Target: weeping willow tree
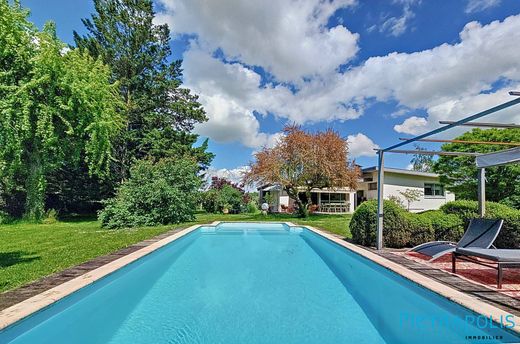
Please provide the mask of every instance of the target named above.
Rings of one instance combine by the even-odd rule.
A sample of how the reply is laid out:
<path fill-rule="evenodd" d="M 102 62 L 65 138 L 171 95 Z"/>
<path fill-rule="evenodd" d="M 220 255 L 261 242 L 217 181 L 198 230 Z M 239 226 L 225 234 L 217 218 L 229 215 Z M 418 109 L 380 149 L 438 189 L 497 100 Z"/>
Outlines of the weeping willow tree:
<path fill-rule="evenodd" d="M 84 160 L 91 175 L 103 176 L 107 174 L 112 154 L 112 143 L 124 121 L 118 114 L 119 99 L 117 86 L 110 83 L 110 70 L 102 63 L 77 50 L 70 50 L 56 36 L 54 24 L 48 23 L 40 32 L 27 20 L 28 13 L 21 8 L 18 1 L 11 5 L 7 0 L 0 0 L 0 12 L 2 16 L 0 23 L 0 182 L 7 193 L 15 189 L 25 192 L 25 218 L 32 220 L 41 219 L 44 214 L 45 195 L 48 176 L 68 163 Z"/>

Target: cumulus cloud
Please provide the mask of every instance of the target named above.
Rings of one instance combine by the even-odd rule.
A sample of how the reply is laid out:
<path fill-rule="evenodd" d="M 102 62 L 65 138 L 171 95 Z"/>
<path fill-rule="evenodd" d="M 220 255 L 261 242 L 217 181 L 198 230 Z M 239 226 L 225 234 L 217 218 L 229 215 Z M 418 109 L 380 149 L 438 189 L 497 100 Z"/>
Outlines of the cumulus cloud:
<path fill-rule="evenodd" d="M 508 91 L 520 89 L 520 83 L 514 83 L 499 89 L 494 92 L 478 94 L 465 97 L 454 98 L 431 107 L 427 110 L 428 115 L 427 118 L 418 118 L 413 116 L 407 119 L 401 125 L 397 125 L 393 128 L 399 132 L 410 134 L 420 134 L 440 126 L 439 121 L 444 120 L 448 120 L 455 121 L 513 99 L 508 95 Z M 487 117 L 485 121 L 507 123 L 520 123 L 520 111 L 515 105 L 513 107 L 497 112 Z M 449 130 L 440 136 L 444 137 L 454 137 L 471 128 L 467 127 L 460 127 Z"/>
<path fill-rule="evenodd" d="M 365 135 L 361 133 L 356 134 L 347 136 L 347 140 L 349 149 L 349 153 L 352 158 L 356 158 L 362 156 L 372 157 L 376 155 L 375 149 L 379 148 L 379 146 L 373 142 L 370 138 Z"/>
<path fill-rule="evenodd" d="M 159 0 L 165 10 L 157 15 L 157 21 L 169 23 L 176 33 L 197 35 L 199 42 L 210 52 L 220 49 L 231 59 L 239 60 L 248 65 L 260 66 L 272 74 L 280 81 L 298 81 L 303 77 L 326 74 L 333 71 L 340 65 L 353 58 L 358 50 L 357 42 L 359 35 L 351 32 L 344 26 L 327 27 L 328 19 L 339 9 L 354 5 L 356 0 L 323 1 L 319 0 L 267 0 L 263 1 L 235 0 L 207 1 L 201 0 Z"/>
<path fill-rule="evenodd" d="M 361 114 L 362 105 L 356 107 L 337 101 L 331 101 L 317 83 L 294 94 L 287 86 L 270 84 L 262 85 L 260 75 L 240 63 L 227 63 L 213 56 L 202 49 L 195 41 L 184 56 L 184 65 L 185 84 L 200 96 L 200 101 L 204 105 L 210 121 L 195 126 L 199 134 L 210 137 L 217 142 L 229 142 L 238 141 L 250 148 L 259 148 L 270 143 L 276 138 L 276 134 L 260 133 L 260 125 L 257 116 L 271 114 L 298 123 L 328 121 L 335 119 L 344 120 L 356 118 Z"/>
<path fill-rule="evenodd" d="M 419 109 L 426 111 L 426 117 L 411 116 L 394 127 L 397 132 L 415 134 L 434 127 L 439 119 L 452 118 L 480 110 L 509 98 L 507 88 L 493 90 L 497 80 L 513 86 L 520 81 L 520 67 L 516 42 L 520 40 L 520 14 L 484 25 L 472 21 L 461 30 L 458 42 L 412 53 L 393 52 L 385 56 L 370 57 L 359 65 L 339 72 L 337 67 L 349 61 L 356 54 L 358 35 L 349 31 L 346 26 L 327 27 L 327 23 L 336 10 L 353 4 L 354 0 L 331 1 L 271 0 L 266 2 L 234 1 L 205 2 L 201 0 L 160 0 L 164 8 L 159 16 L 158 21 L 172 23 L 171 28 L 176 34 L 189 34 L 195 37 L 185 54 L 183 67 L 186 85 L 201 96 L 200 100 L 207 110 L 209 121 L 196 127 L 199 133 L 220 142 L 239 142 L 256 149 L 275 140 L 275 135 L 262 132 L 259 120 L 262 116 L 272 115 L 290 122 L 303 123 L 354 119 L 363 115 L 365 108 L 375 101 L 395 101 L 400 109 L 406 109 L 395 116 Z M 253 66 L 259 66 L 271 73 L 273 78 L 263 79 Z"/>
<path fill-rule="evenodd" d="M 426 119 L 422 117 L 413 116 L 408 118 L 401 124 L 397 125 L 394 126 L 394 130 L 400 133 L 403 133 L 416 135 L 421 133 L 425 131 L 424 129 L 427 125 L 427 123 L 428 123 Z"/>
<path fill-rule="evenodd" d="M 469 0 L 466 6 L 465 11 L 467 13 L 473 13 L 483 11 L 490 8 L 494 7 L 500 4 L 501 0 Z"/>
<path fill-rule="evenodd" d="M 363 65 L 348 72 L 342 76 L 343 85 L 335 87 L 352 97 L 361 95 L 366 98 L 372 96 L 382 101 L 394 99 L 401 105 L 411 108 L 422 108 L 436 105 L 451 99 L 478 94 L 491 88 L 494 82 L 501 79 L 512 80 L 520 80 L 520 66 L 517 62 L 517 45 L 510 43 L 520 39 L 520 15 L 507 17 L 503 22 L 495 21 L 485 26 L 475 22 L 468 23 L 460 33 L 460 42 L 455 44 L 443 44 L 435 48 L 413 53 L 392 53 L 385 56 L 369 58 Z"/>
<path fill-rule="evenodd" d="M 243 176 L 250 168 L 247 166 L 240 166 L 233 169 L 228 169 L 224 168 L 220 169 L 215 169 L 209 168 L 205 173 L 206 189 L 210 185 L 212 177 L 224 178 L 230 181 L 235 184 L 241 185 Z M 254 191 L 254 186 L 245 186 L 245 190 L 249 192 Z"/>

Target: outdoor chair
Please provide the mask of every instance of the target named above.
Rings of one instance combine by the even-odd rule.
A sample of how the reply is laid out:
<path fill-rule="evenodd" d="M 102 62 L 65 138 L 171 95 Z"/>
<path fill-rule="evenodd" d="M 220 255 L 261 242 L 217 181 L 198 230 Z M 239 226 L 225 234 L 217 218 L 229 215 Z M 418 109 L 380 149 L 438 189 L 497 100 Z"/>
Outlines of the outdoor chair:
<path fill-rule="evenodd" d="M 441 256 L 455 251 L 456 248 L 480 248 L 489 249 L 492 245 L 501 230 L 504 220 L 476 218 L 471 220 L 467 229 L 463 236 L 458 243 L 446 241 L 435 241 L 422 244 L 415 247 L 410 250 L 431 257 L 429 261 L 433 261 Z"/>
<path fill-rule="evenodd" d="M 520 268 L 520 249 L 493 249 L 475 248 L 471 247 L 469 248 L 457 248 L 452 254 L 452 272 L 456 273 L 456 261 L 457 259 L 474 263 L 498 270 L 497 277 L 497 288 L 502 289 L 502 268 Z M 487 261 L 482 261 L 481 259 L 485 259 Z"/>

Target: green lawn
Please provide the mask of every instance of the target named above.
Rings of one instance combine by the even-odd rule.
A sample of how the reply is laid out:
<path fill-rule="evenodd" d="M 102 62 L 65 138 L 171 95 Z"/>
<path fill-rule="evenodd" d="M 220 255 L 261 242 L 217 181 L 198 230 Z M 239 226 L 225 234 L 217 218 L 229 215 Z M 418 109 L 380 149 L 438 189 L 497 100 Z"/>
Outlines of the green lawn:
<path fill-rule="evenodd" d="M 90 219 L 78 219 L 63 221 L 53 224 L 31 224 L 23 223 L 7 225 L 0 225 L 0 292 L 21 286 L 42 277 L 89 260 L 95 257 L 109 253 L 146 239 L 150 238 L 174 228 L 186 227 L 195 223 L 209 223 L 213 221 L 289 221 L 299 224 L 311 225 L 343 236 L 350 237 L 348 226 L 351 215 L 314 215 L 306 219 L 297 219 L 290 215 L 278 215 L 244 214 L 232 215 L 210 214 L 198 214 L 195 222 L 176 225 L 120 230 L 108 230 L 102 229 L 97 221 Z"/>

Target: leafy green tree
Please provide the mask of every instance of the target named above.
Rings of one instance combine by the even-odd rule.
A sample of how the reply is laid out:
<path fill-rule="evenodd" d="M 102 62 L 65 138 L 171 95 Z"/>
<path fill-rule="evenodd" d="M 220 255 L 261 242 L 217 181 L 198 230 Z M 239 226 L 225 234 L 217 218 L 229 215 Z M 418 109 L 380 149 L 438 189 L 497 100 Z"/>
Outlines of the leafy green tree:
<path fill-rule="evenodd" d="M 0 179 L 7 193 L 22 189 L 25 195 L 25 216 L 32 220 L 41 219 L 44 214 L 44 203 L 48 176 L 59 169 L 66 162 L 76 162 L 83 158 L 90 174 L 104 176 L 107 172 L 112 156 L 112 142 L 122 123 L 116 111 L 119 99 L 116 87 L 109 82 L 110 72 L 104 64 L 77 50 L 69 50 L 56 36 L 54 24 L 50 23 L 39 33 L 27 19 L 28 13 L 16 2 L 11 6 L 7 0 L 0 0 L 0 11 L 2 15 L 0 22 Z"/>
<path fill-rule="evenodd" d="M 214 176 L 208 190 L 202 194 L 202 205 L 205 210 L 212 213 L 223 212 L 224 208 L 235 212 L 239 212 L 242 210 L 242 206 L 245 206 L 249 200 L 245 196 L 244 190 L 237 185 L 224 178 L 221 178 Z"/>
<path fill-rule="evenodd" d="M 474 158 L 461 156 L 456 157 L 448 156 L 441 156 L 434 165 L 434 171 L 441 175 L 441 182 L 445 184 L 449 189 L 455 192 L 457 198 L 462 199 L 477 200 L 477 170 Z M 486 197 L 488 201 L 499 202 L 520 209 L 520 164 L 511 164 L 486 169 Z M 457 140 L 492 142 L 520 142 L 520 129 L 490 129 L 486 130 L 478 129 L 474 129 L 458 137 Z M 480 144 L 451 143 L 442 145 L 442 150 L 449 151 L 488 153 L 501 150 L 512 147 L 502 145 Z"/>
<path fill-rule="evenodd" d="M 399 191 L 399 192 L 407 202 L 407 210 L 410 211 L 410 207 L 413 202 L 416 202 L 420 200 L 423 195 L 423 193 L 421 190 L 408 188 L 404 191 Z"/>
<path fill-rule="evenodd" d="M 431 155 L 418 154 L 414 154 L 411 160 L 412 168 L 414 171 L 427 172 L 432 172 L 433 168 L 434 161 L 434 157 Z M 427 150 L 416 144 L 414 146 L 416 150 L 422 151 Z"/>
<path fill-rule="evenodd" d="M 197 96 L 181 86 L 182 73 L 180 60 L 169 62 L 171 51 L 169 44 L 170 32 L 167 25 L 154 25 L 154 14 L 152 0 L 94 0 L 95 12 L 90 19 L 84 19 L 83 22 L 89 34 L 83 37 L 74 31 L 75 42 L 80 49 L 87 50 L 93 57 L 99 57 L 112 68 L 112 79 L 119 82 L 121 95 L 127 120 L 126 127 L 117 145 L 116 166 L 115 170 L 120 180 L 125 178 L 133 161 L 147 157 L 159 158 L 186 156 L 194 157 L 203 169 L 211 163 L 213 155 L 207 152 L 207 140 L 199 147 L 194 147 L 198 136 L 192 133 L 195 124 L 208 120 Z"/>

